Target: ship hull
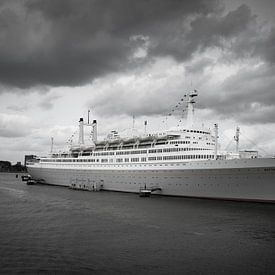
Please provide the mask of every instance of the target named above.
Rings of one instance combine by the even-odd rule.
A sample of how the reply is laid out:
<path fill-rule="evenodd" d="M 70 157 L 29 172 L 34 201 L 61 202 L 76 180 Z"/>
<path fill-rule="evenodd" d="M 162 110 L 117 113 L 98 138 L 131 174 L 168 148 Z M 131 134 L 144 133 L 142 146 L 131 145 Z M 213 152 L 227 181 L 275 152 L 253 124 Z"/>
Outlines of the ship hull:
<path fill-rule="evenodd" d="M 275 202 L 275 159 L 256 159 L 258 160 L 210 161 L 189 164 L 184 167 L 176 166 L 169 168 L 169 165 L 160 167 L 152 165 L 147 165 L 131 168 L 126 166 L 116 167 L 81 167 L 77 168 L 63 167 L 28 167 L 28 170 L 34 179 L 42 181 L 47 184 L 66 186 L 71 186 L 72 184 L 90 186 L 101 186 L 103 190 L 139 193 L 141 188 L 154 189 L 160 188 L 153 194 L 177 196 L 220 199 L 271 202 Z"/>

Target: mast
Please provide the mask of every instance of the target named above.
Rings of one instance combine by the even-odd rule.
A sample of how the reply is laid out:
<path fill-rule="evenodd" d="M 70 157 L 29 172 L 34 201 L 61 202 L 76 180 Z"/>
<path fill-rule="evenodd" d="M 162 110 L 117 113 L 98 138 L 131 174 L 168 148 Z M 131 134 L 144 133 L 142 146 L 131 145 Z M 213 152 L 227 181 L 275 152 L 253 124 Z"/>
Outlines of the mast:
<path fill-rule="evenodd" d="M 195 101 L 194 97 L 198 96 L 197 90 L 195 90 L 191 92 L 187 95 L 189 96 L 187 103 L 188 103 L 187 112 L 187 125 L 188 127 L 192 127 L 194 122 L 194 107 Z"/>

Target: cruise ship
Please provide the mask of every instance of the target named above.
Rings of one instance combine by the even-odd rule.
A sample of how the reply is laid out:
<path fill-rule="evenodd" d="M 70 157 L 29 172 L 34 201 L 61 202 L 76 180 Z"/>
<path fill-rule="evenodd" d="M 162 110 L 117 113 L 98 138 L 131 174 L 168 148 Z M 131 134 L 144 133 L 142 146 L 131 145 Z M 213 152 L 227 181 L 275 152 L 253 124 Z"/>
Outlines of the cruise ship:
<path fill-rule="evenodd" d="M 79 141 L 77 145 L 71 145 L 67 152 L 59 153 L 52 153 L 45 157 L 37 157 L 27 162 L 28 172 L 35 180 L 45 184 L 65 186 L 75 189 L 92 190 L 103 190 L 163 195 L 231 200 L 270 202 L 275 202 L 275 158 L 259 158 L 257 151 L 239 151 L 238 147 L 239 141 L 239 127 L 235 134 L 236 149 L 233 153 L 218 150 L 218 125 L 215 124 L 212 131 L 202 126 L 195 126 L 194 119 L 194 110 L 195 100 L 198 95 L 197 90 L 185 94 L 180 106 L 185 106 L 187 115 L 185 123 L 180 126 L 172 128 L 168 130 L 140 135 L 133 135 L 127 138 L 121 138 L 117 131 L 113 131 L 107 138 L 101 141 L 97 140 L 97 120 L 85 123 L 82 117 L 79 121 Z M 90 125 L 93 142 L 87 146 L 84 142 L 84 129 Z"/>

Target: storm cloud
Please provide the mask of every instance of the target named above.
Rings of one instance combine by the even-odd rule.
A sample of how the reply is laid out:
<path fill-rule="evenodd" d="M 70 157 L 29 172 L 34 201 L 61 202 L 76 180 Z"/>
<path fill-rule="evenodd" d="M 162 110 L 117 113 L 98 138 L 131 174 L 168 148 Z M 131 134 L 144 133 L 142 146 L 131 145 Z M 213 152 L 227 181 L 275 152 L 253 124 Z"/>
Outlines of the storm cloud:
<path fill-rule="evenodd" d="M 23 1 L 2 1 L 0 8 L 0 82 L 5 85 L 26 89 L 35 86 L 80 86 L 90 82 L 94 79 L 110 73 L 127 71 L 144 63 L 136 58 L 135 53 L 144 46 L 144 39 L 131 39 L 135 37 L 145 37 L 147 41 L 144 57 L 147 61 L 153 58 L 169 56 L 180 62 L 190 59 L 196 52 L 200 52 L 210 47 L 228 48 L 228 41 L 245 33 L 256 20 L 248 6 L 242 5 L 235 10 L 225 13 L 223 4 L 217 0 L 172 1 L 162 0 L 142 0 L 138 1 L 120 0 L 108 1 L 96 0 L 92 1 L 84 0 L 61 0 L 57 1 L 41 0 L 27 0 Z M 262 48 L 266 47 L 272 55 L 272 47 L 273 36 L 259 45 L 258 53 L 262 54 Z"/>

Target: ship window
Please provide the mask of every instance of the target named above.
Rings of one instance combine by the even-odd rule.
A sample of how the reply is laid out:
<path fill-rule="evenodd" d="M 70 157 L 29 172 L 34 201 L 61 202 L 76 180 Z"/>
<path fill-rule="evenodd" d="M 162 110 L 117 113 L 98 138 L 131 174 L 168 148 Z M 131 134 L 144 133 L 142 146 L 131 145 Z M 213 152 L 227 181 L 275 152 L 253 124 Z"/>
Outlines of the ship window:
<path fill-rule="evenodd" d="M 139 162 L 139 158 L 131 158 L 131 162 Z"/>
<path fill-rule="evenodd" d="M 151 161 L 156 160 L 156 157 L 148 157 L 148 160 Z"/>

